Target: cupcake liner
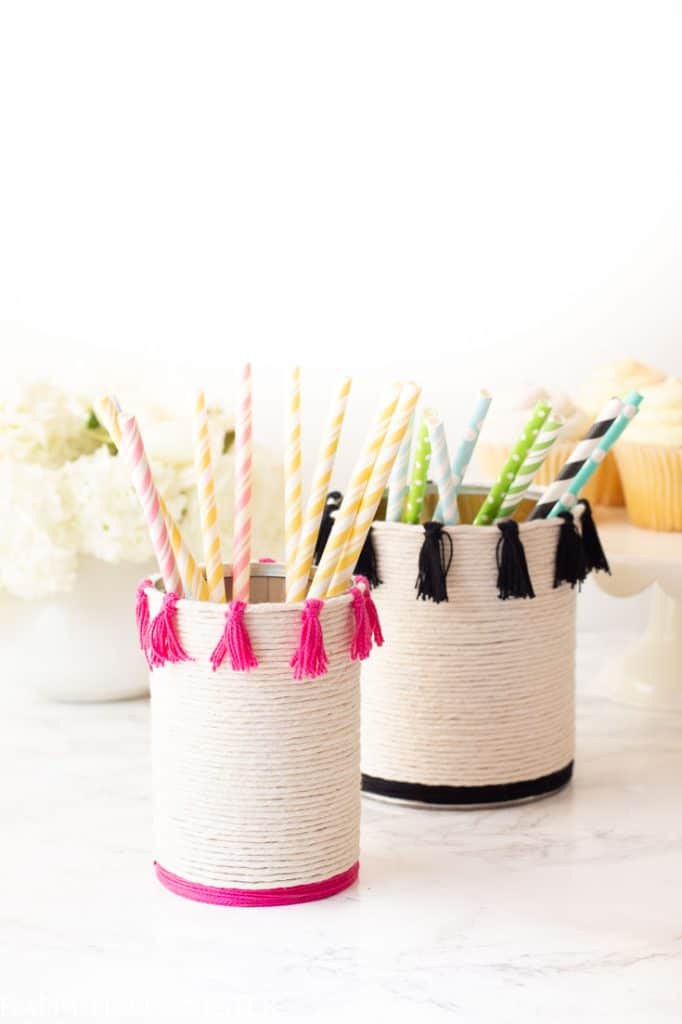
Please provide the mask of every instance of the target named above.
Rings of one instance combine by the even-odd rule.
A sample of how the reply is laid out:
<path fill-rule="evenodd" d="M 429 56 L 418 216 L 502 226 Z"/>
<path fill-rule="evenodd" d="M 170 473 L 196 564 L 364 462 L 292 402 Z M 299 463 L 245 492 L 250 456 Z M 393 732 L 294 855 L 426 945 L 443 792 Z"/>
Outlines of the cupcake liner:
<path fill-rule="evenodd" d="M 581 493 L 592 505 L 613 506 L 623 506 L 625 502 L 618 466 L 613 452 L 609 452 L 598 470 L 591 479 Z M 508 445 L 479 442 L 476 453 L 479 468 L 484 478 L 495 480 L 509 456 L 511 449 Z M 536 485 L 545 486 L 554 481 L 574 451 L 577 441 L 558 442 L 550 452 L 533 482 Z"/>
<path fill-rule="evenodd" d="M 615 451 L 623 485 L 629 517 L 633 524 L 642 528 L 660 531 L 682 531 L 682 446 L 646 445 L 626 442 L 616 446 Z"/>

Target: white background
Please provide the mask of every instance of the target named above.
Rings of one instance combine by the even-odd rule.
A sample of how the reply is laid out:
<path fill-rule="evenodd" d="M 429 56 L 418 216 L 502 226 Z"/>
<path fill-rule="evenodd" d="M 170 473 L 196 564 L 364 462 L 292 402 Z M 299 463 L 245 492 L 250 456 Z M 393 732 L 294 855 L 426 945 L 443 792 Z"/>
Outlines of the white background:
<path fill-rule="evenodd" d="M 630 355 L 682 373 L 681 5 L 669 2 L 615 3 L 257 3 L 8 3 L 0 7 L 0 336 L 5 374 L 21 369 L 116 384 L 131 372 L 148 392 L 189 401 L 194 379 L 206 382 L 212 395 L 230 405 L 235 388 L 231 370 L 247 356 L 255 363 L 257 437 L 272 443 L 281 436 L 282 369 L 298 361 L 304 366 L 307 467 L 330 392 L 342 371 L 356 379 L 339 472 L 344 473 L 367 425 L 379 386 L 397 374 L 415 378 L 455 432 L 480 385 L 503 391 L 530 382 L 574 388 L 595 363 Z"/>

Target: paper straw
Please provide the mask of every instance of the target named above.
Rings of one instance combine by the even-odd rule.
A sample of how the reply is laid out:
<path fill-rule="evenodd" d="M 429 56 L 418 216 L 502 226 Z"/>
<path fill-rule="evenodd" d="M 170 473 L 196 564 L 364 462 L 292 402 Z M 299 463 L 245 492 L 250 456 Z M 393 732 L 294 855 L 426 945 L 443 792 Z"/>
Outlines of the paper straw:
<path fill-rule="evenodd" d="M 286 587 L 287 593 L 291 587 L 301 528 L 302 498 L 301 435 L 301 411 L 300 368 L 296 367 L 292 370 L 287 415 L 286 439 L 284 466 L 285 496 L 285 543 Z"/>
<path fill-rule="evenodd" d="M 161 513 L 165 521 L 173 551 L 186 596 L 207 601 L 208 593 L 202 572 L 198 565 L 173 516 L 167 507 L 162 495 L 158 492 L 158 497 Z M 120 452 L 123 448 L 123 438 L 117 406 L 111 398 L 105 396 L 97 402 L 97 413 Z"/>
<path fill-rule="evenodd" d="M 331 481 L 335 460 L 352 382 L 351 378 L 344 378 L 332 406 L 323 441 L 319 451 L 310 494 L 305 509 L 295 563 L 291 577 L 287 582 L 287 591 L 286 598 L 288 602 L 304 601 L 307 591 L 317 538 Z"/>
<path fill-rule="evenodd" d="M 492 401 L 492 397 L 487 390 L 481 390 L 463 438 L 455 453 L 452 466 L 455 489 L 455 494 L 458 494 L 480 435 L 481 430 Z M 434 519 L 443 522 L 440 502 L 434 515 Z"/>
<path fill-rule="evenodd" d="M 401 522 L 405 508 L 405 502 L 408 491 L 408 470 L 413 436 L 414 414 L 410 421 L 389 478 L 388 489 L 388 497 L 385 521 Z"/>
<path fill-rule="evenodd" d="M 562 496 L 548 514 L 548 518 L 554 517 L 564 512 L 570 511 L 575 505 L 582 489 L 597 469 L 610 449 L 618 439 L 638 412 L 638 408 L 644 397 L 638 391 L 630 391 L 624 400 L 622 410 L 615 421 L 601 439 L 581 468 L 569 484 Z"/>
<path fill-rule="evenodd" d="M 550 452 L 558 440 L 564 422 L 561 416 L 551 413 L 547 419 L 535 442 L 528 453 L 505 497 L 496 519 L 507 518 L 512 516 L 528 492 L 536 475 Z"/>
<path fill-rule="evenodd" d="M 497 480 L 490 491 L 474 520 L 474 525 L 480 526 L 492 524 L 499 514 L 499 510 L 506 495 L 533 444 L 550 413 L 550 406 L 545 402 L 538 402 L 519 439 L 513 449 Z"/>
<path fill-rule="evenodd" d="M 154 553 L 159 565 L 166 592 L 182 595 L 182 585 L 176 561 L 171 546 L 166 523 L 161 511 L 158 493 L 155 486 L 137 423 L 134 416 L 122 419 L 121 425 L 123 445 L 122 450 L 130 468 L 133 482 L 147 524 Z"/>
<path fill-rule="evenodd" d="M 439 495 L 438 509 L 442 511 L 438 520 L 445 525 L 453 525 L 459 521 L 459 517 L 456 492 L 444 426 L 441 420 L 433 410 L 425 410 L 423 415 L 429 434 L 431 449 L 430 466 L 432 477 L 438 489 Z"/>
<path fill-rule="evenodd" d="M 420 522 L 426 488 L 431 451 L 428 429 L 422 416 L 419 426 L 413 459 L 405 511 L 403 519 L 405 523 L 416 524 Z"/>
<path fill-rule="evenodd" d="M 215 492 L 215 483 L 213 473 L 207 412 L 204 392 L 200 391 L 196 396 L 194 425 L 195 431 L 195 461 L 200 522 L 204 554 L 206 579 L 209 602 L 225 603 L 225 591 L 223 565 Z"/>
<path fill-rule="evenodd" d="M 331 597 L 342 593 L 346 590 L 386 488 L 387 481 L 408 427 L 421 391 L 413 382 L 405 385 L 365 491 L 349 538 L 335 568 L 331 583 L 325 596 Z"/>
<path fill-rule="evenodd" d="M 245 364 L 242 373 L 235 433 L 235 487 L 233 557 L 233 599 L 248 603 L 250 591 L 251 508 L 252 464 L 252 416 L 251 365 Z"/>
<path fill-rule="evenodd" d="M 529 518 L 532 520 L 546 517 L 585 463 L 598 444 L 600 438 L 604 436 L 616 420 L 623 406 L 622 400 L 618 397 L 613 397 L 605 406 L 585 436 L 577 445 L 555 480 L 546 488 Z"/>
<path fill-rule="evenodd" d="M 361 453 L 355 466 L 342 504 L 336 515 L 334 524 L 309 591 L 309 598 L 323 599 L 331 583 L 339 559 L 351 534 L 354 523 L 371 474 L 381 449 L 402 390 L 402 385 L 394 384 L 378 411 Z"/>

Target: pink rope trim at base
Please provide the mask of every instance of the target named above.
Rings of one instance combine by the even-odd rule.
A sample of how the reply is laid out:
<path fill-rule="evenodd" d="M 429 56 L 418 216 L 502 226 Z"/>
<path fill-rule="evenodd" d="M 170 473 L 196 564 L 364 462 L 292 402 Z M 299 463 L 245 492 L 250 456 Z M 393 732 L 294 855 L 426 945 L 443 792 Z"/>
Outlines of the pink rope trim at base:
<path fill-rule="evenodd" d="M 186 880 L 164 869 L 158 862 L 154 862 L 155 872 L 161 884 L 173 893 L 195 901 L 219 905 L 244 907 L 249 906 L 279 906 L 296 904 L 328 898 L 346 889 L 357 880 L 359 871 L 359 861 L 343 872 L 323 881 L 295 886 L 256 890 L 223 888 L 203 885 Z"/>

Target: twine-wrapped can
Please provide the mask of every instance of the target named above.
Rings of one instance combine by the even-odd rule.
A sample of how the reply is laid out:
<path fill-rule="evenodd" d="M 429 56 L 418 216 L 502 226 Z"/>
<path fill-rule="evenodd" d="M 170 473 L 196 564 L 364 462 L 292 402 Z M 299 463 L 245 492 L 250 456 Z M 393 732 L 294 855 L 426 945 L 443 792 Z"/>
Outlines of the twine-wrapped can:
<path fill-rule="evenodd" d="M 251 565 L 251 603 L 240 608 L 256 664 L 250 671 L 233 671 L 228 657 L 214 669 L 216 644 L 232 605 L 184 600 L 172 602 L 175 636 L 186 660 L 171 661 L 151 670 L 154 858 L 158 880 L 177 894 L 200 901 L 230 905 L 281 905 L 324 898 L 351 886 L 358 874 L 360 798 L 360 722 L 359 661 L 350 657 L 355 622 L 350 593 L 325 601 L 319 613 L 328 665 L 317 679 L 293 679 L 291 660 L 300 638 L 303 604 L 284 604 L 285 572 L 281 565 Z M 162 613 L 165 601 L 161 584 L 157 581 L 137 594 L 147 599 L 150 623 Z M 226 569 L 227 598 L 231 598 L 231 570 Z"/>
<path fill-rule="evenodd" d="M 556 519 L 519 523 L 518 537 L 523 545 L 535 598 L 499 600 L 497 586 L 499 529 L 464 525 L 442 528 L 452 541 L 452 560 L 447 573 L 447 602 L 416 601 L 415 578 L 424 535 L 423 527 L 376 521 L 372 533 L 381 585 L 373 592 L 386 643 L 362 669 L 362 755 L 363 791 L 377 797 L 434 807 L 467 807 L 510 803 L 546 795 L 569 783 L 573 770 L 575 721 L 574 678 L 576 590 L 566 583 L 555 586 L 555 558 L 562 522 Z"/>

